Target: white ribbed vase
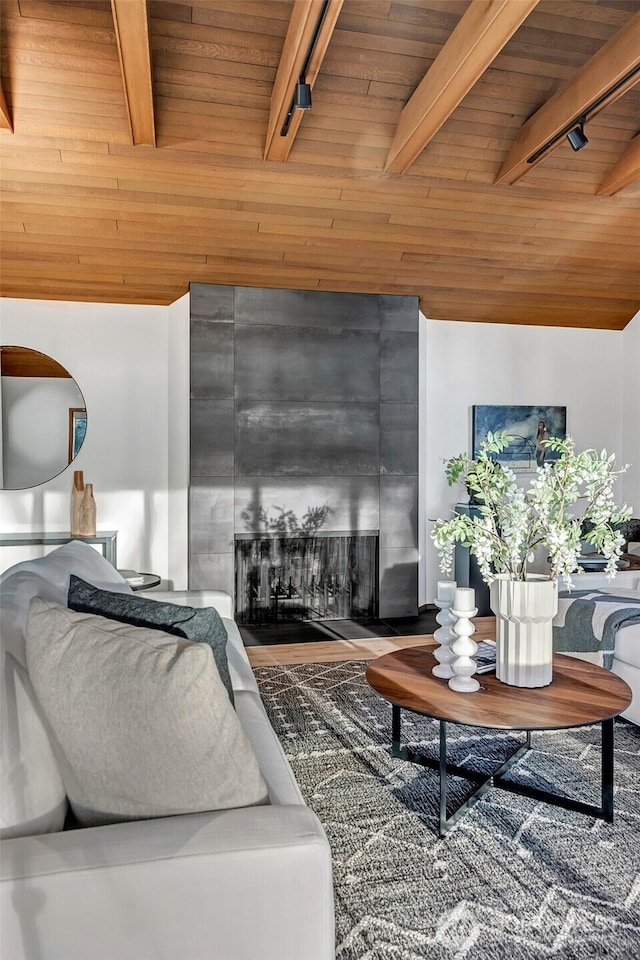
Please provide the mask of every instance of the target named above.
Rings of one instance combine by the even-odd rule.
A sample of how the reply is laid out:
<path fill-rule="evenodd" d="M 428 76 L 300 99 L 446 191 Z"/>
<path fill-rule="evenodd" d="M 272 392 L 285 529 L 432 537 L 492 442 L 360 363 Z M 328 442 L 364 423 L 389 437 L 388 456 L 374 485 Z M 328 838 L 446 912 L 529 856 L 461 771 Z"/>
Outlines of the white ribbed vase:
<path fill-rule="evenodd" d="M 499 575 L 492 583 L 490 589 L 490 605 L 496 617 L 496 677 L 506 684 L 523 687 L 541 687 L 551 683 L 553 647 L 552 621 L 558 609 L 558 590 L 556 581 L 541 577 L 518 581 Z"/>

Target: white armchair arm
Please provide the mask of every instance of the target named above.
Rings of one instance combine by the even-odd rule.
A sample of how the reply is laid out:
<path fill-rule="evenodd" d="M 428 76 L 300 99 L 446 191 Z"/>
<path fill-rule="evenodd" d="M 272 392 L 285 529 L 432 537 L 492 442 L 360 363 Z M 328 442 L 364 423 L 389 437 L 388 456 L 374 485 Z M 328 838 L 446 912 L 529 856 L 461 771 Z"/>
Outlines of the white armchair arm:
<path fill-rule="evenodd" d="M 133 822 L 4 841 L 2 845 L 1 903 L 2 919 L 1 956 L 14 959 L 66 960 L 329 960 L 335 956 L 331 860 L 328 842 L 314 813 L 304 806 L 267 806 Z"/>
<path fill-rule="evenodd" d="M 222 617 L 233 619 L 234 614 L 231 595 L 223 591 L 212 590 L 160 591 L 152 589 L 147 591 L 138 591 L 136 595 L 163 602 L 167 602 L 194 607 L 214 607 Z"/>
<path fill-rule="evenodd" d="M 579 572 L 572 574 L 571 579 L 576 590 L 606 590 L 615 594 L 617 589 L 630 590 L 638 590 L 640 586 L 640 572 L 636 570 L 623 570 L 617 572 L 614 578 L 609 580 L 604 572 Z M 560 579 L 560 589 L 564 589 L 564 582 Z"/>

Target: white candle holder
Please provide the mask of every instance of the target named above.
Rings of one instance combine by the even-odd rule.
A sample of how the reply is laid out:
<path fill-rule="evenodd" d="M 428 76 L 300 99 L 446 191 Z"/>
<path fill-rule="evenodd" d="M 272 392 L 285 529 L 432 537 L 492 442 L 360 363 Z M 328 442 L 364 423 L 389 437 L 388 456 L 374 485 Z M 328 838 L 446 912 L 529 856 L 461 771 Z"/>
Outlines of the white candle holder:
<path fill-rule="evenodd" d="M 455 657 L 451 649 L 451 643 L 456 639 L 456 635 L 452 629 L 456 619 L 451 610 L 456 585 L 455 581 L 438 581 L 438 595 L 435 599 L 434 604 L 441 608 L 435 619 L 441 625 L 434 633 L 434 639 L 439 645 L 434 651 L 434 656 L 438 663 L 432 670 L 433 675 L 442 679 L 448 679 L 454 676 L 451 664 Z"/>
<path fill-rule="evenodd" d="M 472 605 L 474 601 L 474 593 L 472 589 L 466 588 L 458 588 L 455 593 L 454 604 L 451 612 L 456 618 L 453 628 L 456 638 L 450 646 L 455 656 L 451 665 L 454 676 L 448 682 L 450 688 L 458 692 L 468 693 L 475 692 L 480 689 L 480 685 L 473 675 L 477 669 L 477 663 L 473 658 L 477 651 L 477 643 L 471 638 L 476 629 L 471 619 L 478 614 L 478 609 Z"/>

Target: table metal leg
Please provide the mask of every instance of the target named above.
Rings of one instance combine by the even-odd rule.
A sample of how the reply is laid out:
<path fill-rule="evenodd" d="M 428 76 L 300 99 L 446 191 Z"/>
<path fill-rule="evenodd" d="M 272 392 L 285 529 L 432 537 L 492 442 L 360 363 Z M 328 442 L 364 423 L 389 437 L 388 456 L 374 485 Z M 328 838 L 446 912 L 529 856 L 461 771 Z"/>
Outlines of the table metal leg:
<path fill-rule="evenodd" d="M 423 766 L 437 769 L 439 773 L 439 836 L 445 836 L 459 819 L 493 786 L 515 794 L 555 805 L 604 820 L 609 823 L 613 822 L 614 748 L 614 718 L 602 721 L 601 792 L 601 806 L 589 804 L 531 786 L 505 779 L 505 775 L 515 763 L 531 749 L 532 743 L 531 731 L 526 731 L 525 741 L 517 748 L 493 774 L 489 775 L 447 762 L 447 740 L 446 721 L 439 720 L 439 755 L 437 759 L 425 756 L 401 745 L 401 718 L 400 707 L 394 704 L 392 708 L 392 755 Z M 447 774 L 464 778 L 479 784 L 466 801 L 447 818 Z"/>
<path fill-rule="evenodd" d="M 400 744 L 401 730 L 401 722 L 400 707 L 394 704 L 392 706 L 392 755 L 395 757 L 402 757 L 403 755 Z"/>
<path fill-rule="evenodd" d="M 441 837 L 446 833 L 447 829 L 447 744 L 446 721 L 440 720 L 439 725 L 439 778 L 440 798 L 439 821 L 439 833 Z"/>
<path fill-rule="evenodd" d="M 104 557 L 115 567 L 117 567 L 117 545 L 115 537 L 104 541 Z"/>
<path fill-rule="evenodd" d="M 503 773 L 529 749 L 530 737 L 507 760 L 496 773 L 491 775 L 447 762 L 447 742 L 446 721 L 439 721 L 439 759 L 425 756 L 401 745 L 401 718 L 400 709 L 395 703 L 392 707 L 392 755 L 426 767 L 438 769 L 439 773 L 439 836 L 444 837 L 457 822 L 487 791 L 494 783 L 494 777 Z M 479 784 L 472 794 L 447 818 L 447 774 L 461 777 Z"/>
<path fill-rule="evenodd" d="M 601 779 L 602 783 L 602 810 L 603 818 L 606 822 L 613 823 L 614 763 L 614 718 L 602 721 Z"/>

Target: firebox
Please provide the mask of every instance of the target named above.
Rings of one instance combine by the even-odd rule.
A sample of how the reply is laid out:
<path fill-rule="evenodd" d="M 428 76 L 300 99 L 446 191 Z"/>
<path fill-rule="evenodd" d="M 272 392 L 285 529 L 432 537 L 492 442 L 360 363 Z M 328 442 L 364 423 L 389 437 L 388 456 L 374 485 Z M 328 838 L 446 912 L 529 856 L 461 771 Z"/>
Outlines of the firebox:
<path fill-rule="evenodd" d="M 287 536 L 279 534 L 236 534 L 235 539 L 236 619 L 239 624 L 259 624 L 289 621 L 347 619 L 363 620 L 378 617 L 378 531 L 359 531 Z"/>

